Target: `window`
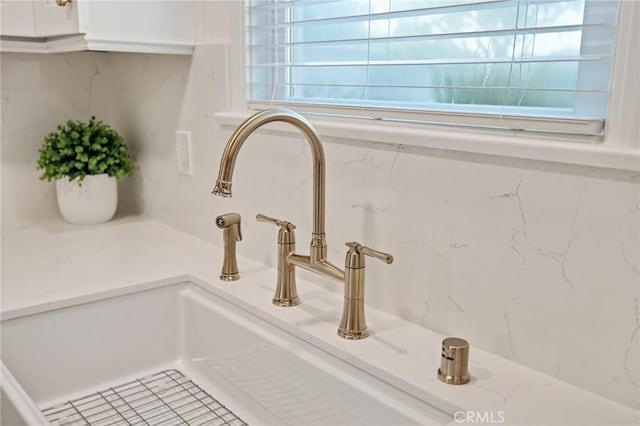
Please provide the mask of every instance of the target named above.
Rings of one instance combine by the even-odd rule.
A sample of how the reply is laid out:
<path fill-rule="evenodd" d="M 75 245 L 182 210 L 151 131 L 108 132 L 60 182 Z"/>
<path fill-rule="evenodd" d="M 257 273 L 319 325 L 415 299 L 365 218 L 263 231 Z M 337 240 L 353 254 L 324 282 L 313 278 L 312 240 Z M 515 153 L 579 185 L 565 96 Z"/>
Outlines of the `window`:
<path fill-rule="evenodd" d="M 258 106 L 268 104 L 295 106 L 300 111 L 321 112 L 379 119 L 394 119 L 573 133 L 601 134 L 607 109 L 618 2 L 612 0 L 246 0 L 246 91 L 250 103 Z"/>

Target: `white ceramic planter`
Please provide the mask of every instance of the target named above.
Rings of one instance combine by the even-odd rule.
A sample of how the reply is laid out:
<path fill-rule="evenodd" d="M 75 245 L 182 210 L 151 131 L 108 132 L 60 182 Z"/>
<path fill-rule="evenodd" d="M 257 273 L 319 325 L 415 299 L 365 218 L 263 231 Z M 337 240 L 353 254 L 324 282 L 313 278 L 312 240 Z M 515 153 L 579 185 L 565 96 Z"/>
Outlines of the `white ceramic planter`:
<path fill-rule="evenodd" d="M 65 221 L 74 224 L 95 224 L 109 221 L 115 213 L 117 206 L 117 179 L 106 174 L 99 175 L 87 175 L 80 186 L 77 180 L 70 181 L 66 178 L 58 179 L 56 183 L 57 198 L 59 210 Z"/>

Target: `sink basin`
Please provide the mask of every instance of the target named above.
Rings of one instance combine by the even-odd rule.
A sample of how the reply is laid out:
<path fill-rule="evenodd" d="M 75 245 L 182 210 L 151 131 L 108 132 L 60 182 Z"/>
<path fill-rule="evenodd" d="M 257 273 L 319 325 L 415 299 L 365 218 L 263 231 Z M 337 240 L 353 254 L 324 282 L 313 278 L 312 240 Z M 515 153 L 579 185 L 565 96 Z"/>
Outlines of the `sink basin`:
<path fill-rule="evenodd" d="M 238 302 L 201 283 L 186 281 L 144 287 L 134 287 L 115 296 L 1 320 L 3 424 L 30 424 L 43 423 L 64 424 L 63 420 L 84 419 L 86 414 L 72 414 L 66 410 L 101 396 L 101 413 L 115 413 L 119 403 L 129 415 L 139 409 L 116 393 L 134 392 L 132 386 L 144 387 L 145 395 L 157 396 L 163 393 L 177 401 L 177 393 L 166 387 L 167 383 L 180 387 L 182 393 L 203 406 L 214 401 L 239 419 L 229 424 L 272 425 L 442 425 L 452 421 L 451 415 L 367 373 L 289 333 L 274 322 L 268 322 L 254 315 Z M 184 424 L 217 424 L 213 414 L 204 414 L 203 407 L 182 408 Z M 152 403 L 140 398 L 134 400 L 145 407 L 169 410 L 164 399 Z M 160 412 L 161 424 L 179 424 Z M 105 415 L 99 419 L 115 418 L 116 414 Z"/>

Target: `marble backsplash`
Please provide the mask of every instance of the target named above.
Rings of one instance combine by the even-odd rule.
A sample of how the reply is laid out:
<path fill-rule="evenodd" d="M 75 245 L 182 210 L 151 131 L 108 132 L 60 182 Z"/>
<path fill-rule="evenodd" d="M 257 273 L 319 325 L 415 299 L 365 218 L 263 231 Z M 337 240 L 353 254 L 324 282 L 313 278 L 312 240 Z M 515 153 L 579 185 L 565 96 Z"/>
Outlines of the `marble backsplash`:
<path fill-rule="evenodd" d="M 640 250 L 639 174 L 635 173 L 406 146 L 402 144 L 382 144 L 350 139 L 324 138 L 327 165 L 327 233 L 330 259 L 340 266 L 346 251 L 344 242 L 354 240 L 395 255 L 393 265 L 368 261 L 366 302 L 436 331 L 467 338 L 473 346 L 487 350 L 634 408 L 640 408 Z M 311 154 L 302 136 L 269 131 L 252 136 L 241 152 L 236 165 L 233 199 L 210 196 L 223 146 L 234 128 L 217 124 L 214 114 L 229 109 L 226 45 L 200 46 L 193 57 L 94 53 L 83 53 L 45 56 L 2 54 L 2 227 L 24 224 L 44 216 L 57 216 L 52 185 L 38 182 L 34 164 L 42 137 L 63 119 L 97 113 L 111 121 L 135 151 L 139 174 L 121 185 L 122 212 L 147 215 L 202 238 L 220 243 L 221 236 L 212 219 L 219 214 L 237 210 L 242 216 L 244 240 L 237 247 L 243 255 L 275 265 L 276 228 L 254 221 L 257 212 L 295 222 L 299 251 L 305 252 L 311 229 Z M 174 141 L 175 130 L 193 131 L 193 176 L 177 175 Z M 339 293 L 343 288 L 305 273 L 307 277 Z M 298 288 L 304 304 L 305 288 Z M 211 268 L 221 267 L 213 258 Z M 64 73 L 62 81 L 52 77 Z"/>

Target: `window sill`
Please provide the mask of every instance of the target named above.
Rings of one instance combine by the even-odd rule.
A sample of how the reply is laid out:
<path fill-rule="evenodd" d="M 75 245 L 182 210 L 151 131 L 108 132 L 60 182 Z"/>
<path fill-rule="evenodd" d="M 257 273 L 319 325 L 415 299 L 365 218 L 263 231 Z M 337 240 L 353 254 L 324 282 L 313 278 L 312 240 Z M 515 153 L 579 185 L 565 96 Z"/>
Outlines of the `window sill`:
<path fill-rule="evenodd" d="M 438 126 L 402 124 L 377 121 L 363 121 L 355 119 L 342 119 L 314 116 L 307 116 L 309 120 L 322 138 L 358 140 L 429 148 L 517 158 L 613 169 L 636 172 L 640 172 L 640 149 L 608 143 L 578 142 L 581 139 L 555 135 L 533 135 L 522 132 L 499 131 L 465 128 L 446 128 Z M 222 112 L 214 115 L 220 125 L 236 126 L 249 116 L 249 112 Z M 295 128 L 274 122 L 269 129 L 290 133 L 298 133 Z"/>

